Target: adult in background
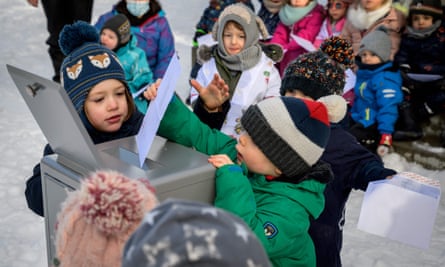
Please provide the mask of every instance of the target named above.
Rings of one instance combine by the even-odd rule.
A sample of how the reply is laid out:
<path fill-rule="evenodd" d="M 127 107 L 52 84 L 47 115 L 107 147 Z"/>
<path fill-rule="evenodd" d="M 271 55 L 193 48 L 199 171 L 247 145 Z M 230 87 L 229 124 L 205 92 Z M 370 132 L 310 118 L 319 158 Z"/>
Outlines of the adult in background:
<path fill-rule="evenodd" d="M 64 58 L 64 54 L 61 52 L 58 41 L 60 32 L 65 25 L 74 23 L 76 21 L 81 20 L 90 23 L 92 14 L 93 0 L 41 0 L 43 8 L 47 21 L 47 31 L 49 32 L 49 36 L 45 43 L 49 46 L 48 52 L 50 56 L 54 70 L 54 75 L 52 80 L 58 82 L 60 81 L 60 67 Z M 38 7 L 39 0 L 27 0 L 28 3 L 34 7 Z"/>
<path fill-rule="evenodd" d="M 160 4 L 157 0 L 121 0 L 113 6 L 111 10 L 101 15 L 95 25 L 96 29 L 100 31 L 106 21 L 113 16 L 117 14 L 123 14 L 129 19 L 131 27 L 131 31 L 137 38 L 137 45 L 145 51 L 149 66 L 153 73 L 154 80 L 162 78 L 175 51 L 174 40 L 170 26 L 163 10 Z"/>

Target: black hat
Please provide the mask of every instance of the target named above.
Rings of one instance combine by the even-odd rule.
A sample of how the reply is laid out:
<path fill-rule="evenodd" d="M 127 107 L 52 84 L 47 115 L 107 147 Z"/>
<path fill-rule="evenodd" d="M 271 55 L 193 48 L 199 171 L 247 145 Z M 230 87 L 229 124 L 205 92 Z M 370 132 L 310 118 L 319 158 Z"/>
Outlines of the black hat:
<path fill-rule="evenodd" d="M 428 15 L 432 16 L 435 19 L 433 20 L 442 19 L 443 15 L 443 12 L 440 0 L 414 0 L 411 5 L 410 8 L 409 14 L 411 15 L 416 14 L 421 14 Z"/>
<path fill-rule="evenodd" d="M 116 33 L 116 34 L 118 38 L 118 47 L 121 46 L 125 44 L 129 41 L 131 36 L 130 23 L 128 19 L 125 15 L 121 14 L 117 14 L 106 21 L 103 26 L 101 30 L 101 32 L 105 29 L 109 29 Z"/>

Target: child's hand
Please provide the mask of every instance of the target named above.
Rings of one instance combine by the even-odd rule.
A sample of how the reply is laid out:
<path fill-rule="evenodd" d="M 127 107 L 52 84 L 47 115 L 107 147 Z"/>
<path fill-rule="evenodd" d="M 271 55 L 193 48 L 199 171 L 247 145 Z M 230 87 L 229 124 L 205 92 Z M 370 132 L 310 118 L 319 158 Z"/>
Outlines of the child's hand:
<path fill-rule="evenodd" d="M 219 108 L 229 97 L 229 90 L 228 86 L 222 78 L 217 74 L 215 74 L 213 79 L 207 87 L 203 87 L 200 83 L 193 79 L 190 82 L 193 87 L 198 91 L 200 96 L 204 103 L 204 108 L 209 112 L 217 112 Z"/>
<path fill-rule="evenodd" d="M 147 100 L 151 100 L 155 99 L 157 95 L 157 91 L 159 87 L 162 80 L 160 79 L 157 80 L 157 81 L 149 86 L 147 90 L 145 90 L 143 94 L 144 96 Z"/>
<path fill-rule="evenodd" d="M 227 155 L 223 154 L 219 154 L 217 155 L 213 155 L 209 157 L 208 162 L 212 164 L 214 167 L 219 168 L 225 165 L 231 164 L 235 164 L 233 162 Z"/>

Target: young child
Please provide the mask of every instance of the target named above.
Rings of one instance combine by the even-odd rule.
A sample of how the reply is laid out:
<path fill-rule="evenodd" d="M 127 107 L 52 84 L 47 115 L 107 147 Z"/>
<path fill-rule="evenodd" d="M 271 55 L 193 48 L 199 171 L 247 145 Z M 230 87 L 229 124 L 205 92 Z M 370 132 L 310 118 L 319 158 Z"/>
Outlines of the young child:
<path fill-rule="evenodd" d="M 72 102 L 90 136 L 95 144 L 104 142 L 137 134 L 143 118 L 143 114 L 137 111 L 126 82 L 126 78 L 120 62 L 113 52 L 99 43 L 99 35 L 95 28 L 86 22 L 79 21 L 71 25 L 66 25 L 62 31 L 59 40 L 62 51 L 66 56 L 61 67 L 61 83 Z M 33 176 L 27 180 L 25 194 L 29 208 L 40 216 L 44 216 L 40 164 L 36 164 L 33 170 Z M 48 144 L 44 150 L 44 156 L 54 153 Z"/>
<path fill-rule="evenodd" d="M 360 48 L 360 43 L 363 37 L 372 32 L 380 26 L 383 26 L 388 29 L 388 33 L 391 41 L 390 52 L 390 60 L 392 60 L 399 47 L 402 31 L 405 25 L 405 17 L 402 12 L 392 6 L 392 0 L 359 0 L 354 3 L 348 8 L 347 15 L 347 20 L 342 30 L 341 37 L 349 41 L 352 45 L 355 55 L 358 55 Z"/>
<path fill-rule="evenodd" d="M 260 32 L 264 38 L 268 35 L 263 22 L 247 7 L 243 4 L 236 4 L 226 7 L 215 24 L 212 33 L 214 39 L 219 42 L 215 47 L 201 46 L 198 52 L 198 56 L 203 64 L 195 80 L 190 81 L 193 87 L 198 83 L 206 88 L 216 76 L 226 83 L 229 90 L 228 99 L 219 109 L 211 110 L 202 101 L 197 90 L 192 87 L 190 97 L 194 107 L 194 111 L 201 120 L 213 128 L 219 129 L 223 132 L 234 137 L 239 137 L 240 130 L 237 126 L 242 115 L 247 107 L 267 97 L 278 96 L 281 79 L 272 59 L 267 57 L 258 41 Z"/>
<path fill-rule="evenodd" d="M 258 11 L 258 15 L 263 21 L 266 26 L 268 31 L 270 35 L 273 35 L 280 19 L 279 16 L 279 12 L 286 1 L 284 0 L 259 0 L 260 4 L 261 2 L 260 10 Z"/>
<path fill-rule="evenodd" d="M 281 45 L 285 51 L 283 59 L 278 64 L 280 75 L 283 76 L 286 66 L 292 61 L 301 54 L 308 51 L 294 38 L 301 38 L 312 43 L 319 32 L 324 19 L 325 13 L 323 7 L 314 0 L 287 0 L 285 5 L 281 9 L 279 13 L 280 20 L 270 42 Z"/>
<path fill-rule="evenodd" d="M 339 122 L 345 114 L 345 103 L 341 96 L 345 81 L 344 69 L 353 63 L 353 53 L 350 44 L 338 37 L 330 37 L 323 42 L 319 51 L 308 53 L 301 55 L 289 65 L 282 80 L 281 93 L 285 95 L 320 100 L 327 106 L 331 127 L 331 131 L 327 146 L 320 159 L 330 165 L 334 174 L 334 178 L 326 187 L 324 191 L 325 203 L 324 209 L 320 216 L 311 222 L 309 232 L 315 246 L 317 266 L 322 267 L 326 266 L 341 267 L 341 254 L 343 231 L 343 227 L 345 223 L 345 207 L 350 193 L 353 189 L 365 191 L 369 182 L 376 180 L 383 179 L 396 173 L 394 170 L 384 168 L 382 160 L 376 155 L 357 142 L 356 138 L 346 131 Z M 314 70 L 312 73 L 307 70 Z"/>
<path fill-rule="evenodd" d="M 68 197 L 62 204 L 62 208 L 57 218 L 57 225 L 55 237 L 56 256 L 54 260 L 54 266 L 72 267 L 83 266 L 112 267 L 120 267 L 125 243 L 140 224 L 145 214 L 158 205 L 158 201 L 146 177 L 139 180 L 129 178 L 118 172 L 101 170 L 93 173 L 81 180 L 80 189 L 69 193 Z"/>
<path fill-rule="evenodd" d="M 181 122 L 161 124 L 159 131 L 165 132 L 165 137 L 186 146 L 192 146 L 198 151 L 210 155 L 209 162 L 216 166 L 216 194 L 215 205 L 239 216 L 247 223 L 263 244 L 273 266 L 315 266 L 315 253 L 313 243 L 308 233 L 309 222 L 318 217 L 324 207 L 323 191 L 326 185 L 331 179 L 332 175 L 329 165 L 319 161 L 327 142 L 330 130 L 326 107 L 323 103 L 289 97 L 271 97 L 250 106 L 241 118 L 241 125 L 246 131 L 240 137 L 238 142 L 234 139 L 205 125 L 196 116 L 186 115 L 190 117 Z M 187 115 L 188 108 L 179 100 L 175 100 L 170 103 L 166 113 Z M 157 82 L 149 90 L 144 93 L 148 100 L 155 97 Z"/>
<path fill-rule="evenodd" d="M 339 36 L 342 31 L 344 25 L 346 21 L 346 13 L 350 4 L 351 4 L 351 0 L 329 0 L 327 4 L 327 15 L 323 22 L 319 32 L 315 39 L 313 43 L 316 48 L 320 47 L 321 43 L 326 39 L 333 36 Z"/>
<path fill-rule="evenodd" d="M 141 88 L 153 82 L 153 74 L 150 69 L 146 59 L 145 52 L 137 46 L 137 38 L 131 33 L 130 24 L 125 15 L 121 14 L 117 14 L 106 21 L 102 27 L 100 34 L 100 42 L 105 46 L 116 53 L 124 69 L 128 85 L 131 93 L 134 94 L 138 92 Z M 148 106 L 148 103 L 143 96 L 139 96 L 134 99 L 136 106 L 141 112 L 145 114 Z"/>
<path fill-rule="evenodd" d="M 158 0 L 119 0 L 112 8 L 111 10 L 100 15 L 95 25 L 96 28 L 99 32 L 104 23 L 111 17 L 117 14 L 123 14 L 129 19 L 131 27 L 131 31 L 137 39 L 137 45 L 145 51 L 146 56 L 150 69 L 153 73 L 153 81 L 163 77 L 171 58 L 175 53 L 175 48 L 174 37 L 164 11 L 161 6 Z"/>
<path fill-rule="evenodd" d="M 142 223 L 126 243 L 121 267 L 173 266 L 204 266 L 221 267 L 234 266 L 243 267 L 256 266 L 267 267 L 271 265 L 261 243 L 244 222 L 240 218 L 225 211 L 203 203 L 174 199 L 168 199 L 154 209 L 147 213 Z"/>
<path fill-rule="evenodd" d="M 378 28 L 364 37 L 360 44 L 356 86 L 354 89 L 355 100 L 351 110 L 351 126 L 350 131 L 362 145 L 381 156 L 387 154 L 392 144 L 392 135 L 396 121 L 398 117 L 398 104 L 402 102 L 403 95 L 401 89 L 402 81 L 400 73 L 397 69 L 393 67 L 393 63 L 390 58 L 391 48 L 391 40 L 387 33 L 385 28 Z"/>
<path fill-rule="evenodd" d="M 424 1 L 414 1 L 410 7 L 409 11 L 408 25 L 406 31 L 402 36 L 400 48 L 395 57 L 395 64 L 399 66 L 402 71 L 403 84 L 404 88 L 404 101 L 400 106 L 400 114 L 394 135 L 394 140 L 415 140 L 421 138 L 423 134 L 420 123 L 428 119 L 431 115 L 440 113 L 445 111 L 445 94 L 444 90 L 445 60 L 445 27 L 443 19 L 443 14 L 441 2 L 437 0 L 426 0 Z M 418 80 L 413 76 L 419 74 L 431 77 L 429 81 L 424 81 Z M 445 144 L 445 140 L 441 141 Z"/>

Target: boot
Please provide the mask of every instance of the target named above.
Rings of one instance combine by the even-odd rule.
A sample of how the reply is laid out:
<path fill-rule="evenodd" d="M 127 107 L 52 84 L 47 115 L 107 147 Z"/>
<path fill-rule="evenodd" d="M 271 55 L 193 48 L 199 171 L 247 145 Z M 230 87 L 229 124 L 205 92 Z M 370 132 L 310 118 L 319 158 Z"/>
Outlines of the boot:
<path fill-rule="evenodd" d="M 399 115 L 393 135 L 393 141 L 410 141 L 417 140 L 423 137 L 423 132 L 419 125 L 420 122 L 416 121 L 413 110 L 409 101 L 403 101 L 399 106 Z"/>

